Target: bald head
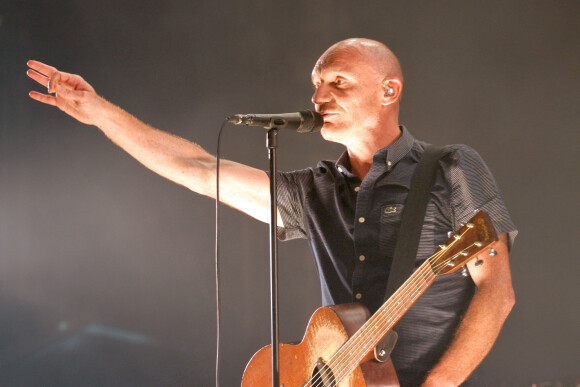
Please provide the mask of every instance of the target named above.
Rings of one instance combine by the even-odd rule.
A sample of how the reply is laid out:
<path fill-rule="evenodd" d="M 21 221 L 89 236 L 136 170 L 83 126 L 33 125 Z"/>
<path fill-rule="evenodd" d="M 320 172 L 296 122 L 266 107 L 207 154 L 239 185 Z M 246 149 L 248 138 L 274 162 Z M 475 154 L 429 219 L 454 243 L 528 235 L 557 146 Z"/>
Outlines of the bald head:
<path fill-rule="evenodd" d="M 399 61 L 393 52 L 387 46 L 380 42 L 374 40 L 363 38 L 351 38 L 339 42 L 330 47 L 320 58 L 315 65 L 315 70 L 318 70 L 327 63 L 332 62 L 335 57 L 340 54 L 348 53 L 355 56 L 363 57 L 365 61 L 380 77 L 388 79 L 395 78 L 403 82 L 403 73 Z"/>
<path fill-rule="evenodd" d="M 324 119 L 324 124 L 321 133 L 326 140 L 342 143 L 351 151 L 361 152 L 372 156 L 376 150 L 385 146 L 401 134 L 398 122 L 399 108 L 402 90 L 402 71 L 398 60 L 391 50 L 382 43 L 370 39 L 354 38 L 336 43 L 323 54 L 316 63 L 311 75 L 314 91 L 312 100 L 317 112 L 321 113 Z"/>

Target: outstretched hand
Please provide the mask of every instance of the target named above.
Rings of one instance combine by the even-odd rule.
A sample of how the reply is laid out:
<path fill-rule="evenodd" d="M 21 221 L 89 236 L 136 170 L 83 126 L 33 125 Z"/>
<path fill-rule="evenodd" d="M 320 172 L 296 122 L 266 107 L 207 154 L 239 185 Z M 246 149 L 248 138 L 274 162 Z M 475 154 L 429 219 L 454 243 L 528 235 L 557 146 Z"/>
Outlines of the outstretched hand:
<path fill-rule="evenodd" d="M 99 116 L 99 109 L 102 109 L 105 101 L 97 95 L 93 87 L 80 76 L 59 71 L 53 67 L 31 59 L 27 64 L 30 68 L 27 72 L 28 76 L 43 86 L 47 88 L 48 94 L 40 93 L 36 91 L 30 91 L 29 96 L 34 100 L 57 107 L 80 122 L 91 125 L 96 125 L 96 120 Z"/>

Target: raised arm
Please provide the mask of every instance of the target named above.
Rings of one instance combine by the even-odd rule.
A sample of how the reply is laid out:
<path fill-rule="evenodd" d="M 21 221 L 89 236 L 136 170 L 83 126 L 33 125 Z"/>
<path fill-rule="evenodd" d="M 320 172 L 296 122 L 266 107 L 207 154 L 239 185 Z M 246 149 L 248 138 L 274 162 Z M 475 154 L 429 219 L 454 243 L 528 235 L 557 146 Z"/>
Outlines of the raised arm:
<path fill-rule="evenodd" d="M 166 178 L 203 195 L 215 197 L 216 159 L 197 144 L 150 126 L 99 96 L 91 85 L 78 75 L 61 72 L 51 66 L 35 61 L 28 61 L 28 76 L 46 88 L 49 94 L 32 91 L 29 94 L 32 99 L 57 107 L 70 116 L 85 124 L 97 126 L 111 140 L 148 168 Z M 220 163 L 220 200 L 229 205 L 263 222 L 269 223 L 269 188 L 268 177 L 263 171 L 231 161 L 223 160 Z M 282 221 L 278 215 L 278 224 L 282 227 Z"/>

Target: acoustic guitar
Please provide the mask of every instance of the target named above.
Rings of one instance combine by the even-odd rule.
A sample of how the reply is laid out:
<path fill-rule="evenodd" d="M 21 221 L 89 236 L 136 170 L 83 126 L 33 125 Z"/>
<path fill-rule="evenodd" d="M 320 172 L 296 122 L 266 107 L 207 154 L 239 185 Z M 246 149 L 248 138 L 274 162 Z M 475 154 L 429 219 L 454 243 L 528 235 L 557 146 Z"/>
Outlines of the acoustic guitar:
<path fill-rule="evenodd" d="M 478 211 L 472 219 L 462 227 L 437 249 L 371 317 L 366 307 L 360 304 L 347 304 L 319 308 L 312 316 L 302 342 L 296 345 L 279 343 L 279 369 L 280 385 L 286 387 L 343 387 L 398 386 L 398 380 L 390 358 L 384 363 L 376 363 L 375 358 L 375 347 L 435 280 L 438 276 L 456 271 L 484 250 L 489 248 L 498 238 L 489 217 L 482 211 Z M 242 387 L 267 387 L 272 385 L 271 345 L 261 349 L 252 357 L 245 370 L 242 380 Z"/>

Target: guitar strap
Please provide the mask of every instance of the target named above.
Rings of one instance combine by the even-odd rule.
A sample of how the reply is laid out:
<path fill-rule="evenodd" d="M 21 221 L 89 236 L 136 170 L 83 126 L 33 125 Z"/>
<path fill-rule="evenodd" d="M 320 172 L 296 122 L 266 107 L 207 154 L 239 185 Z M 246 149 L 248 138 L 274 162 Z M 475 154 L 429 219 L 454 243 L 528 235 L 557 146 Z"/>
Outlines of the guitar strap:
<path fill-rule="evenodd" d="M 401 218 L 401 224 L 398 232 L 396 244 L 387 284 L 384 302 L 396 291 L 413 272 L 415 264 L 422 227 L 426 213 L 429 196 L 435 178 L 438 162 L 446 153 L 443 148 L 429 145 L 425 150 L 420 159 L 412 178 L 409 193 L 407 197 Z M 387 360 L 398 338 L 397 332 L 398 328 L 398 323 L 375 348 L 375 360 L 382 362 Z"/>

